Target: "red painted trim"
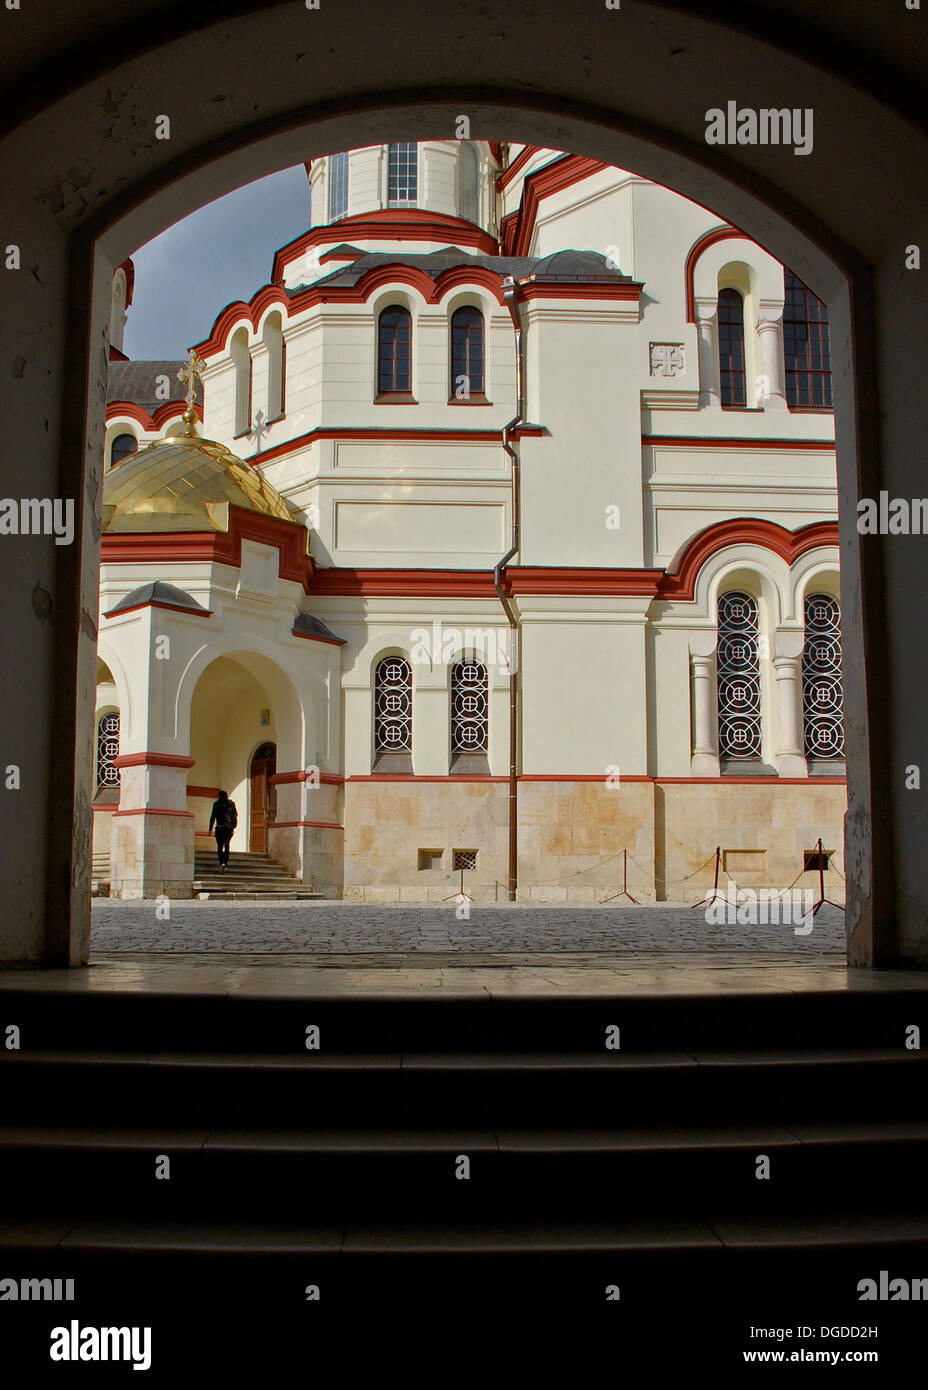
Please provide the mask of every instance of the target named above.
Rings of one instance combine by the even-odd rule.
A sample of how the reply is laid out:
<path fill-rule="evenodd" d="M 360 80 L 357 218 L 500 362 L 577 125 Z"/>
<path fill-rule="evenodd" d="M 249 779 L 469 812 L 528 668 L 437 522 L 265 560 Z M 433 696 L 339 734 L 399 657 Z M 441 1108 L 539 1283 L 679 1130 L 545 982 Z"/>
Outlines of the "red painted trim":
<path fill-rule="evenodd" d="M 220 789 L 211 787 L 188 784 L 186 790 L 187 797 L 200 797 L 214 800 L 218 797 Z"/>
<path fill-rule="evenodd" d="M 347 639 L 328 638 L 315 634 L 302 631 L 292 628 L 291 633 L 292 636 L 306 640 L 310 640 L 328 645 L 341 646 L 347 644 Z"/>
<path fill-rule="evenodd" d="M 789 450 L 817 450 L 834 452 L 836 447 L 834 440 L 806 440 L 763 438 L 714 437 L 710 436 L 667 436 L 650 435 L 641 437 L 642 446 L 702 446 L 707 445 L 719 448 L 733 448 L 766 449 L 782 451 Z"/>
<path fill-rule="evenodd" d="M 745 239 L 753 245 L 758 245 L 751 237 L 733 226 L 718 228 L 700 237 L 690 250 L 685 265 L 686 322 L 695 323 L 695 304 L 694 281 L 696 263 L 704 252 L 712 245 L 726 239 Z"/>
<path fill-rule="evenodd" d="M 838 524 L 834 522 L 815 522 L 793 533 L 773 522 L 754 518 L 736 518 L 711 525 L 689 540 L 665 574 L 658 588 L 657 598 L 691 601 L 694 597 L 698 573 L 709 558 L 722 549 L 737 544 L 753 544 L 772 551 L 790 565 L 807 551 L 824 546 L 835 546 L 839 544 Z"/>
<path fill-rule="evenodd" d="M 142 815 L 151 815 L 189 818 L 193 819 L 195 815 L 191 811 L 149 807 L 142 807 L 116 811 L 112 814 L 119 817 Z"/>
<path fill-rule="evenodd" d="M 599 300 L 629 302 L 638 302 L 643 285 L 636 282 L 579 282 L 571 283 L 536 281 L 519 281 L 519 298 L 526 301 L 541 299 Z"/>
<path fill-rule="evenodd" d="M 93 813 L 107 813 L 114 814 L 118 808 L 118 804 L 113 804 L 109 805 L 103 804 L 93 804 L 92 809 Z"/>
<path fill-rule="evenodd" d="M 229 532 L 148 533 L 104 533 L 101 544 L 101 562 L 106 563 L 168 562 L 192 562 L 201 561 L 226 564 L 240 569 L 243 538 L 276 547 L 279 552 L 279 576 L 302 584 L 305 592 L 310 592 L 314 564 L 306 549 L 306 528 L 299 523 L 257 513 L 248 509 L 231 506 Z"/>
<path fill-rule="evenodd" d="M 542 200 L 610 166 L 598 160 L 578 155 L 565 155 L 527 176 L 525 180 L 516 225 L 512 227 L 506 227 L 506 239 L 512 245 L 504 244 L 503 254 L 509 256 L 525 256 L 529 255 L 539 205 Z"/>
<path fill-rule="evenodd" d="M 131 306 L 133 299 L 135 279 L 135 269 L 133 260 L 130 256 L 116 268 L 121 269 L 125 272 L 127 290 L 126 305 L 127 310 Z"/>
<path fill-rule="evenodd" d="M 136 403 L 125 401 L 113 401 L 108 404 L 106 410 L 106 422 L 120 418 L 129 418 L 134 420 L 147 432 L 159 432 L 168 421 L 174 419 L 181 419 L 186 409 L 186 401 L 182 399 L 163 402 L 151 415 Z M 203 409 L 201 404 L 195 403 L 195 414 L 202 423 L 203 417 Z"/>
<path fill-rule="evenodd" d="M 518 780 L 524 782 L 564 782 L 605 783 L 610 774 L 604 773 L 595 774 L 519 774 Z M 649 783 L 657 780 L 650 775 L 626 774 L 614 774 L 620 783 Z"/>
<path fill-rule="evenodd" d="M 447 215 L 415 209 L 387 209 L 358 214 L 340 219 L 337 223 L 314 227 L 276 252 L 272 266 L 271 281 L 278 284 L 283 280 L 285 268 L 313 246 L 365 240 L 385 241 L 432 241 L 474 248 L 487 255 L 497 255 L 497 244 L 492 236 L 467 220 Z"/>
<path fill-rule="evenodd" d="M 501 431 L 492 429 L 439 429 L 375 427 L 360 428 L 319 426 L 282 444 L 266 449 L 245 461 L 254 467 L 309 446 L 318 440 L 365 440 L 373 442 L 415 441 L 422 442 L 500 442 Z M 529 426 L 511 430 L 509 438 L 544 437 L 547 429 L 540 426 Z"/>
<path fill-rule="evenodd" d="M 356 774 L 345 777 L 346 784 L 355 783 L 392 783 L 396 782 L 407 783 L 508 783 L 508 777 L 502 776 L 471 774 L 422 775 L 410 774 L 371 774 L 367 775 Z"/>
<path fill-rule="evenodd" d="M 777 785 L 801 786 L 806 785 L 847 785 L 847 777 L 832 777 L 812 776 L 805 778 L 788 778 L 776 776 L 758 777 L 742 777 L 733 775 L 714 778 L 681 777 L 677 778 L 662 777 L 653 779 L 660 785 L 685 784 L 708 785 L 718 786 L 727 784 L 764 786 Z"/>
<path fill-rule="evenodd" d="M 144 751 L 139 753 L 118 755 L 111 759 L 113 765 L 119 768 L 137 766 L 158 766 L 182 768 L 189 768 L 195 765 L 196 759 L 185 755 L 174 755 L 149 751 Z"/>
<path fill-rule="evenodd" d="M 317 570 L 313 579 L 312 594 L 322 596 L 415 597 L 425 596 L 438 597 L 496 598 L 491 571 L 419 570 L 374 570 L 346 568 L 334 568 L 325 570 Z"/>
<path fill-rule="evenodd" d="M 167 603 L 157 600 L 152 600 L 145 603 L 141 603 L 120 609 L 118 612 L 114 609 L 108 611 L 102 616 L 106 617 L 115 616 L 120 617 L 124 614 L 150 607 L 157 608 L 184 613 L 190 616 L 209 618 L 214 610 L 194 610 L 184 606 Z"/>
<path fill-rule="evenodd" d="M 454 266 L 440 273 L 434 280 L 420 268 L 401 264 L 384 264 L 369 269 L 354 286 L 337 286 L 316 282 L 298 294 L 289 294 L 277 283 L 262 287 L 248 303 L 237 301 L 226 306 L 216 319 L 208 339 L 196 345 L 196 349 L 205 359 L 225 351 L 230 334 L 244 319 L 255 332 L 262 315 L 272 305 L 280 308 L 285 323 L 311 307 L 322 304 L 365 304 L 378 289 L 388 285 L 406 285 L 418 291 L 428 304 L 437 304 L 458 285 L 480 285 L 492 293 L 500 305 L 505 303 L 502 291 L 502 273 L 480 266 Z M 497 247 L 493 241 L 493 255 Z"/>
<path fill-rule="evenodd" d="M 509 165 L 497 175 L 496 186 L 501 192 L 515 179 L 532 157 L 541 151 L 545 147 L 537 147 L 533 145 L 526 145 Z"/>
<path fill-rule="evenodd" d="M 278 829 L 305 826 L 323 828 L 329 828 L 343 831 L 345 827 L 341 824 L 336 822 L 306 820 L 285 821 L 287 822 L 278 821 L 273 825 L 268 827 L 268 833 Z"/>
<path fill-rule="evenodd" d="M 309 774 L 303 769 L 293 771 L 276 773 L 268 780 L 273 784 L 300 783 L 309 780 Z M 319 780 L 323 784 L 342 784 L 346 779 L 340 774 L 321 772 Z"/>

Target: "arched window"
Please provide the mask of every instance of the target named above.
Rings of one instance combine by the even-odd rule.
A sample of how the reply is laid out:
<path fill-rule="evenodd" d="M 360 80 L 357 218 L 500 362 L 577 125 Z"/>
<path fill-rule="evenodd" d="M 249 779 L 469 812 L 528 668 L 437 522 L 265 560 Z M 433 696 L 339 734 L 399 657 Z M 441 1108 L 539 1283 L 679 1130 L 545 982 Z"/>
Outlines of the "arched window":
<path fill-rule="evenodd" d="M 746 384 L 743 299 L 736 289 L 727 288 L 720 291 L 718 299 L 718 334 L 721 402 L 723 406 L 746 406 Z"/>
<path fill-rule="evenodd" d="M 119 738 L 120 716 L 114 711 L 101 716 L 97 729 L 97 783 L 99 788 L 119 786 L 120 780 L 119 768 L 112 762 L 119 755 Z"/>
<path fill-rule="evenodd" d="M 248 332 L 243 326 L 233 334 L 230 344 L 230 354 L 234 367 L 235 388 L 234 433 L 236 437 L 246 434 L 251 426 L 251 356 L 248 344 Z"/>
<path fill-rule="evenodd" d="M 408 394 L 411 390 L 411 317 L 408 311 L 401 306 L 393 305 L 383 310 L 379 316 L 378 331 L 378 394 L 383 395 L 401 393 Z"/>
<path fill-rule="evenodd" d="M 412 680 L 410 664 L 403 657 L 391 656 L 383 659 L 378 665 L 375 678 L 375 720 L 374 739 L 375 753 L 411 753 L 412 729 Z"/>
<path fill-rule="evenodd" d="M 284 406 L 284 367 L 285 345 L 282 330 L 282 319 L 280 313 L 274 312 L 266 319 L 262 333 L 263 341 L 268 350 L 267 367 L 268 373 L 266 419 L 271 422 L 282 417 Z"/>
<path fill-rule="evenodd" d="M 418 147 L 416 142 L 399 142 L 388 145 L 388 206 L 408 206 L 417 202 Z"/>
<path fill-rule="evenodd" d="M 843 693 L 841 647 L 840 606 L 837 600 L 826 594 L 809 594 L 805 600 L 805 632 L 802 665 L 802 682 L 805 754 L 809 760 L 841 759 L 844 755 Z"/>
<path fill-rule="evenodd" d="M 115 465 L 138 450 L 138 440 L 132 433 L 124 433 L 115 437 L 112 443 L 110 453 L 110 462 L 111 466 Z"/>
<path fill-rule="evenodd" d="M 718 598 L 717 682 L 718 686 L 719 754 L 722 759 L 758 759 L 761 755 L 760 677 L 758 647 L 758 610 L 754 598 L 744 592 L 729 592 Z"/>
<path fill-rule="evenodd" d="M 826 306 L 790 272 L 785 271 L 785 303 L 783 321 L 787 402 L 790 407 L 832 407 L 832 396 L 829 327 Z"/>
<path fill-rule="evenodd" d="M 488 675 L 486 666 L 482 662 L 463 660 L 453 666 L 451 677 L 451 753 L 486 753 L 488 733 Z"/>
<path fill-rule="evenodd" d="M 341 218 L 347 213 L 348 203 L 348 153 L 340 153 L 329 156 L 328 165 L 329 187 L 329 221 L 333 222 Z"/>
<path fill-rule="evenodd" d="M 479 218 L 479 164 L 477 150 L 471 141 L 462 141 L 460 145 L 458 167 L 458 214 L 461 218 L 476 223 Z"/>
<path fill-rule="evenodd" d="M 482 313 L 474 307 L 464 307 L 455 311 L 451 319 L 451 374 L 450 393 L 452 398 L 466 400 L 472 396 L 484 394 L 484 321 Z"/>

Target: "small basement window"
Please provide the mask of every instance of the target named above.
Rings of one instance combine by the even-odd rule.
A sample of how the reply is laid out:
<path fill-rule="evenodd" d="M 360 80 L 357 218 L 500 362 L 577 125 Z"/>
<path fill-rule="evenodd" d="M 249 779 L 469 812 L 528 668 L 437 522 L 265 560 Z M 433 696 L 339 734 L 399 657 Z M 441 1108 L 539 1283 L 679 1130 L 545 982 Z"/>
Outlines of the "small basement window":
<path fill-rule="evenodd" d="M 419 871 L 436 869 L 441 870 L 442 866 L 443 850 L 439 849 L 420 848 L 418 851 L 418 867 Z"/>
<path fill-rule="evenodd" d="M 475 849 L 455 849 L 453 866 L 455 871 L 466 870 L 475 870 L 477 867 L 477 855 L 478 851 Z"/>
<path fill-rule="evenodd" d="M 817 849 L 804 851 L 804 871 L 815 870 L 828 870 L 830 866 L 830 858 L 833 852 L 831 851 L 822 851 L 821 854 Z"/>

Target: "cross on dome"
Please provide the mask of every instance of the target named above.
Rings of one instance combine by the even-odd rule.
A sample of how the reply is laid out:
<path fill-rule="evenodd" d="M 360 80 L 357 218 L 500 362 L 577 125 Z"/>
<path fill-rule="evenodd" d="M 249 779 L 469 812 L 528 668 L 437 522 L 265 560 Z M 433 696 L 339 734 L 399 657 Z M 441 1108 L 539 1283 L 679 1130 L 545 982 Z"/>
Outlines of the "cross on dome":
<path fill-rule="evenodd" d="M 196 437 L 195 421 L 196 419 L 195 406 L 196 384 L 198 380 L 202 386 L 202 374 L 207 365 L 206 361 L 197 354 L 195 349 L 191 348 L 186 359 L 177 373 L 178 379 L 186 383 L 187 389 L 185 397 L 187 405 L 187 409 L 183 417 L 186 425 L 186 437 Z"/>

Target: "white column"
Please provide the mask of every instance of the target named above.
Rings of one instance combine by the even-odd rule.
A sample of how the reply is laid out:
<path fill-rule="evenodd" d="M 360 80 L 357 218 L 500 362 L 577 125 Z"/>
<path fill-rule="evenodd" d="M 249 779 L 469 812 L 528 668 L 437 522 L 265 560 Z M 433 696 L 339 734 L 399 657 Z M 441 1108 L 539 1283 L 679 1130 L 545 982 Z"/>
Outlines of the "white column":
<path fill-rule="evenodd" d="M 803 641 L 803 633 L 795 630 L 778 630 L 775 636 L 775 652 L 773 663 L 776 682 L 778 723 L 776 737 L 776 762 L 779 774 L 785 777 L 808 777 L 807 766 L 803 751 L 802 707 L 802 677 L 801 664 Z"/>
<path fill-rule="evenodd" d="M 783 305 L 762 302 L 756 326 L 760 342 L 760 375 L 757 383 L 756 404 L 766 409 L 787 410 L 788 406 L 785 395 L 784 378 L 784 357 L 782 339 L 782 321 Z"/>
<path fill-rule="evenodd" d="M 720 386 L 716 334 L 717 300 L 697 299 L 695 304 L 698 341 L 699 389 L 699 407 L 720 405 Z"/>
<path fill-rule="evenodd" d="M 690 643 L 690 658 L 692 701 L 692 745 L 691 772 L 693 776 L 718 777 L 720 769 L 718 753 L 715 686 L 717 633 L 711 632 L 694 637 Z"/>

